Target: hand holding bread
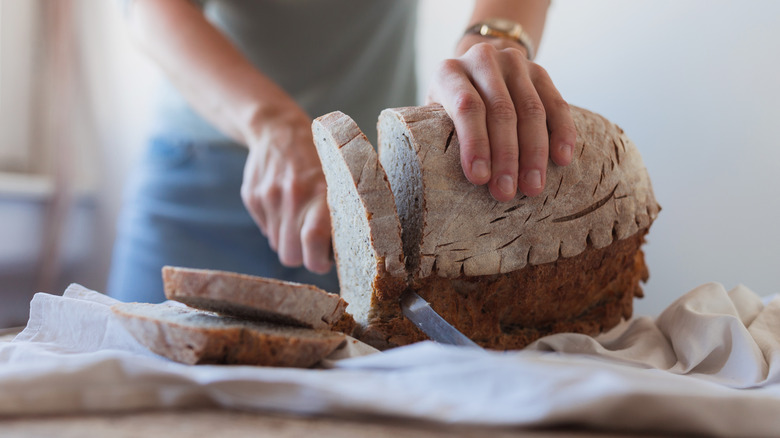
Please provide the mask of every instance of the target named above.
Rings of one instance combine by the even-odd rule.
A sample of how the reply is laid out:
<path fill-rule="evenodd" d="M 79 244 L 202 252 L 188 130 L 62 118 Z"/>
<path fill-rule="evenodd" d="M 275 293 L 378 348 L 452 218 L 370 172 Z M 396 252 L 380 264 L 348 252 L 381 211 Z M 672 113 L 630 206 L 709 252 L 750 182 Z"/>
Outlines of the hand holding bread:
<path fill-rule="evenodd" d="M 568 105 L 563 99 L 545 70 L 540 66 L 526 59 L 526 54 L 519 45 L 514 46 L 505 40 L 476 43 L 458 58 L 444 60 L 430 85 L 427 102 L 441 104 L 454 122 L 461 146 L 461 165 L 466 178 L 475 185 L 487 184 L 491 194 L 496 200 L 504 202 L 511 200 L 518 190 L 529 197 L 541 194 L 546 182 L 548 158 L 561 167 L 571 163 L 577 134 Z"/>

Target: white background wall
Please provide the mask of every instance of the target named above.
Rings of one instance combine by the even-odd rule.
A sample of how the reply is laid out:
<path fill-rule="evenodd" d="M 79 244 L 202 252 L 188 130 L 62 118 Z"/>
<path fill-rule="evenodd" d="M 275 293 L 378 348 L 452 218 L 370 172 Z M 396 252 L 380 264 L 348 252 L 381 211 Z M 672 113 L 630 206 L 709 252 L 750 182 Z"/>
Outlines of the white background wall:
<path fill-rule="evenodd" d="M 780 80 L 780 1 L 694 0 L 553 0 L 537 62 L 546 68 L 564 97 L 572 104 L 594 110 L 620 125 L 640 148 L 663 210 L 649 234 L 646 256 L 652 277 L 645 288 L 646 298 L 636 303 L 637 314 L 657 314 L 678 296 L 703 283 L 715 280 L 730 288 L 742 283 L 761 295 L 780 293 Z M 421 47 L 423 79 L 454 44 L 462 26 L 450 24 L 467 20 L 470 1 L 425 0 L 422 11 L 423 38 L 439 35 L 437 48 Z"/>

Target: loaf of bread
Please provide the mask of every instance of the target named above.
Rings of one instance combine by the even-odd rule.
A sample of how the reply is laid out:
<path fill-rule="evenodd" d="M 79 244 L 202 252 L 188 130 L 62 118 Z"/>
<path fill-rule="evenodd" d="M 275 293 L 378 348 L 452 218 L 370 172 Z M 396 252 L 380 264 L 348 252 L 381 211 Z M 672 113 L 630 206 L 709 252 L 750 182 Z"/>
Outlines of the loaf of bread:
<path fill-rule="evenodd" d="M 510 203 L 495 202 L 485 186 L 474 186 L 465 177 L 460 167 L 458 138 L 451 120 L 440 106 L 387 109 L 380 115 L 378 155 L 349 116 L 336 112 L 314 120 L 313 135 L 326 175 L 337 265 L 343 296 L 358 325 L 357 336 L 380 349 L 427 339 L 401 312 L 398 300 L 408 287 L 430 302 L 434 310 L 477 343 L 493 349 L 518 349 L 545 335 L 560 332 L 598 333 L 631 316 L 634 296 L 642 296 L 641 284 L 648 276 L 641 247 L 649 227 L 660 211 L 639 152 L 621 129 L 600 116 L 575 106 L 571 110 L 579 134 L 572 165 L 561 167 L 549 162 L 546 189 L 533 199 L 519 193 Z"/>
<path fill-rule="evenodd" d="M 125 328 L 141 343 L 155 353 L 185 364 L 237 364 L 288 367 L 311 367 L 336 349 L 346 339 L 344 334 L 326 330 L 315 330 L 239 319 L 187 307 L 178 307 L 162 304 L 134 303 L 122 303 L 111 306 L 112 311 L 120 320 Z"/>
<path fill-rule="evenodd" d="M 354 320 L 345 311 L 347 303 L 336 294 L 329 293 L 312 285 L 303 284 L 224 271 L 165 266 L 162 271 L 165 295 L 168 299 L 178 301 L 192 307 L 244 319 L 264 321 L 317 329 L 332 329 L 348 333 L 354 328 Z"/>

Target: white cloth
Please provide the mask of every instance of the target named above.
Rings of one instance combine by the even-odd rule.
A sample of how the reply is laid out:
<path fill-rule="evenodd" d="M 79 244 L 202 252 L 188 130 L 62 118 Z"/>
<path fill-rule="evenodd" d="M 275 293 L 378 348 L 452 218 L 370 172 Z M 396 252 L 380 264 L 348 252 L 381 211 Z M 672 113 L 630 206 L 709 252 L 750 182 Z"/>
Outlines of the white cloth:
<path fill-rule="evenodd" d="M 73 284 L 62 297 L 38 293 L 32 301 L 29 325 L 12 343 L 0 344 L 0 415 L 110 411 L 214 404 L 225 407 L 339 415 L 385 415 L 463 424 L 533 426 L 573 424 L 612 430 L 690 433 L 749 436 L 778 436 L 780 425 L 780 297 L 765 302 L 744 286 L 728 292 L 715 283 L 701 286 L 679 299 L 655 320 L 645 317 L 634 319 L 597 338 L 565 333 L 544 338 L 522 351 L 502 353 L 443 346 L 427 342 L 380 353 L 331 361 L 332 369 L 305 370 L 240 366 L 186 366 L 156 356 L 133 339 L 110 313 L 112 299 Z M 340 354 L 353 357 L 366 352 L 346 351 Z"/>

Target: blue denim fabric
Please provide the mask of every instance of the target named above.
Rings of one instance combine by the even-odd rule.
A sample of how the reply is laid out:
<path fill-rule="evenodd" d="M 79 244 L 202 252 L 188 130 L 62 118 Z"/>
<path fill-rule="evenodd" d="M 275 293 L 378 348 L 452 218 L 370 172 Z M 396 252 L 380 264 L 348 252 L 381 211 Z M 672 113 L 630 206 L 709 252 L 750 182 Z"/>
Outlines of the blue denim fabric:
<path fill-rule="evenodd" d="M 336 294 L 339 289 L 335 269 L 325 276 L 312 273 L 303 268 L 286 268 L 279 263 L 278 258 L 247 212 L 240 198 L 240 189 L 247 152 L 243 147 L 229 142 L 203 143 L 156 138 L 150 144 L 139 165 L 129 180 L 118 227 L 107 294 L 124 301 L 159 302 L 165 300 L 160 269 L 166 265 L 225 270 L 316 285 Z"/>

